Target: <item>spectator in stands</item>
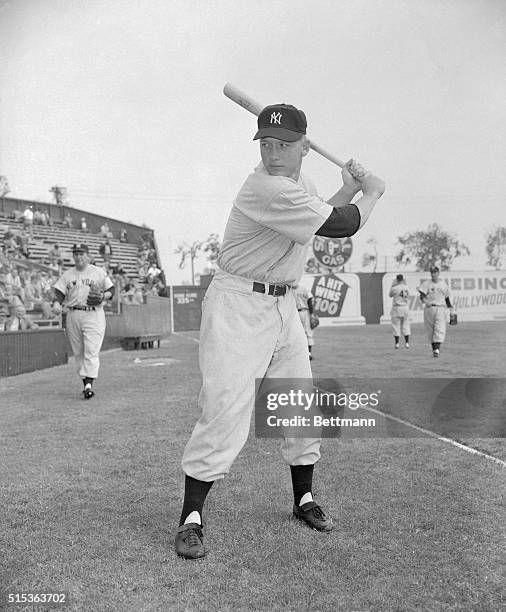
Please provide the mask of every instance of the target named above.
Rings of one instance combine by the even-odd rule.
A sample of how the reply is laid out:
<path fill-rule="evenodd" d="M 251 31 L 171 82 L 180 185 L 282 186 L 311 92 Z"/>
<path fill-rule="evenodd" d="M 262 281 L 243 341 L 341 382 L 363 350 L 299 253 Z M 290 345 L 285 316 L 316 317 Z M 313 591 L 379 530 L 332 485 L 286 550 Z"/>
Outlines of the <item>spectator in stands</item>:
<path fill-rule="evenodd" d="M 4 234 L 3 252 L 7 258 L 16 257 L 19 253 L 19 246 L 15 236 L 15 234 L 11 233 L 7 239 Z"/>
<path fill-rule="evenodd" d="M 169 297 L 169 291 L 167 287 L 164 282 L 160 279 L 157 282 L 156 286 L 158 294 L 161 297 Z"/>
<path fill-rule="evenodd" d="M 160 267 L 159 269 L 155 263 L 151 263 L 147 271 L 147 275 L 149 280 L 154 281 L 152 280 L 157 280 L 161 272 Z"/>
<path fill-rule="evenodd" d="M 101 226 L 100 231 L 100 233 L 103 237 L 108 238 L 112 238 L 113 236 L 112 232 L 111 232 L 107 222 L 106 222 Z"/>
<path fill-rule="evenodd" d="M 24 281 L 24 303 L 27 311 L 31 311 L 35 310 L 35 292 L 31 280 L 31 276 L 28 274 Z"/>
<path fill-rule="evenodd" d="M 15 287 L 10 283 L 5 283 L 5 293 L 8 305 L 11 306 L 24 306 L 24 303 L 18 293 L 19 289 Z"/>
<path fill-rule="evenodd" d="M 0 282 L 0 302 L 8 303 L 8 297 L 6 291 L 6 285 L 3 279 L 1 279 Z"/>
<path fill-rule="evenodd" d="M 6 331 L 21 331 L 33 329 L 37 329 L 38 327 L 26 314 L 25 306 L 21 305 L 11 305 L 9 308 L 9 317 L 5 320 L 3 330 Z"/>
<path fill-rule="evenodd" d="M 85 233 L 89 233 L 89 230 L 87 226 L 86 218 L 83 216 L 80 221 L 80 225 L 79 229 L 83 232 Z"/>
<path fill-rule="evenodd" d="M 133 292 L 132 299 L 132 303 L 135 304 L 144 304 L 145 302 L 143 289 L 139 286 L 141 285 L 136 285 Z"/>
<path fill-rule="evenodd" d="M 33 235 L 33 225 L 34 215 L 33 208 L 27 205 L 23 213 L 23 226 L 28 233 L 29 233 L 31 238 Z"/>
<path fill-rule="evenodd" d="M 131 304 L 133 301 L 133 297 L 134 289 L 133 285 L 129 284 L 126 284 L 120 293 L 120 300 L 122 304 Z"/>
<path fill-rule="evenodd" d="M 33 215 L 33 224 L 42 225 L 45 219 L 43 212 L 37 207 L 36 207 L 34 212 Z"/>
<path fill-rule="evenodd" d="M 125 243 L 128 241 L 127 230 L 124 228 L 123 227 L 120 231 L 120 233 L 119 238 L 120 242 Z"/>
<path fill-rule="evenodd" d="M 29 247 L 30 237 L 28 233 L 24 229 L 16 235 L 16 241 L 18 249 L 19 254 L 26 258 L 29 258 Z"/>
<path fill-rule="evenodd" d="M 147 257 L 147 250 L 143 250 L 139 252 L 137 259 L 138 275 L 141 277 L 146 277 L 148 272 L 149 264 Z"/>
<path fill-rule="evenodd" d="M 64 215 L 63 225 L 69 228 L 73 228 L 74 224 L 73 223 L 73 219 L 70 213 L 68 212 Z"/>
<path fill-rule="evenodd" d="M 54 243 L 52 247 L 48 252 L 48 258 L 49 264 L 60 276 L 63 269 L 63 255 L 60 250 L 58 243 Z"/>
<path fill-rule="evenodd" d="M 100 255 L 103 259 L 105 263 L 110 264 L 113 254 L 113 249 L 109 239 L 107 238 L 99 247 L 99 253 Z"/>

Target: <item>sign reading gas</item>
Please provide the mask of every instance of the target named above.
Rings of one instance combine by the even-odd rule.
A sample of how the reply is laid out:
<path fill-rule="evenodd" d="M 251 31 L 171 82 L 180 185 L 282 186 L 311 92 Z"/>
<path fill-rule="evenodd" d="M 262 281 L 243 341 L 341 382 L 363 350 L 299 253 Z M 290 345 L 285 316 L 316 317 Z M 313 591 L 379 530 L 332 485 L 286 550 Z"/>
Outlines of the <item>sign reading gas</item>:
<path fill-rule="evenodd" d="M 332 238 L 315 236 L 313 240 L 313 252 L 318 262 L 325 267 L 330 268 L 335 268 L 340 267 L 349 260 L 352 253 L 352 240 L 349 238 Z"/>

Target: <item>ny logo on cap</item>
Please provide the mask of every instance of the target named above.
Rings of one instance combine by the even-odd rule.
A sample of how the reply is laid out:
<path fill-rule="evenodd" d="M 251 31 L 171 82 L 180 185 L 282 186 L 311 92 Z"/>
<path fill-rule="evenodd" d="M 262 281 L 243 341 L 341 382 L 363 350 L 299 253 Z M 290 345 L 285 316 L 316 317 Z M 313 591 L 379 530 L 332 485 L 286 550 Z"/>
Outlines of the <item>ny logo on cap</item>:
<path fill-rule="evenodd" d="M 273 124 L 281 124 L 281 119 L 282 115 L 281 112 L 273 112 L 272 114 L 271 112 L 270 123 Z"/>

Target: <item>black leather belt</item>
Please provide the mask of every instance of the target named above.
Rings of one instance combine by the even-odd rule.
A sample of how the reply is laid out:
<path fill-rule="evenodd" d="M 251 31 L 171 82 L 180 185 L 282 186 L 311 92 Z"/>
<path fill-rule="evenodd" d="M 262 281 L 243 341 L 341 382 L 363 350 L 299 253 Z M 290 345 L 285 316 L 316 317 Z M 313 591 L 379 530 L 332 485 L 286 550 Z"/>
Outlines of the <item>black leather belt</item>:
<path fill-rule="evenodd" d="M 427 306 L 432 307 L 443 307 L 443 305 L 439 304 L 427 304 Z"/>
<path fill-rule="evenodd" d="M 90 311 L 95 311 L 96 309 L 95 307 L 91 306 L 73 306 L 75 307 L 71 307 L 71 310 Z"/>
<path fill-rule="evenodd" d="M 288 285 L 280 284 L 267 284 L 259 282 L 253 282 L 253 291 L 256 292 L 270 295 L 275 297 L 282 296 L 286 294 L 289 287 Z"/>

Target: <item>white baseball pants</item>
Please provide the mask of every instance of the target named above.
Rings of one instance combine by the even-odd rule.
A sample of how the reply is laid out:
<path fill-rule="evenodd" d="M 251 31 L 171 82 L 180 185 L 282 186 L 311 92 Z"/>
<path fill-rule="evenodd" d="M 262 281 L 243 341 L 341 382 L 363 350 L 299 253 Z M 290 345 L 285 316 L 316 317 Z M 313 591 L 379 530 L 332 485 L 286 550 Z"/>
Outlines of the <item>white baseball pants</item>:
<path fill-rule="evenodd" d="M 427 334 L 429 342 L 437 342 L 441 343 L 444 342 L 446 333 L 446 308 L 443 306 L 426 306 L 424 310 L 424 324 Z"/>
<path fill-rule="evenodd" d="M 393 336 L 399 336 L 401 335 L 406 336 L 411 334 L 410 321 L 410 315 L 408 306 L 393 306 L 391 312 L 391 323 L 393 331 Z"/>
<path fill-rule="evenodd" d="M 78 375 L 82 378 L 87 377 L 97 379 L 99 370 L 99 354 L 103 341 L 106 327 L 105 314 L 102 308 L 98 308 L 94 311 L 74 310 L 69 310 L 66 316 L 66 331 L 76 363 Z"/>
<path fill-rule="evenodd" d="M 276 297 L 254 292 L 252 280 L 217 271 L 204 299 L 201 328 L 199 362 L 203 380 L 198 402 L 202 412 L 183 453 L 182 465 L 184 473 L 203 482 L 224 478 L 248 437 L 255 396 L 255 378 L 312 378 L 306 339 L 296 307 L 292 290 L 288 290 L 284 297 Z M 289 465 L 312 465 L 320 458 L 320 438 L 284 438 L 281 447 L 282 456 Z"/>

